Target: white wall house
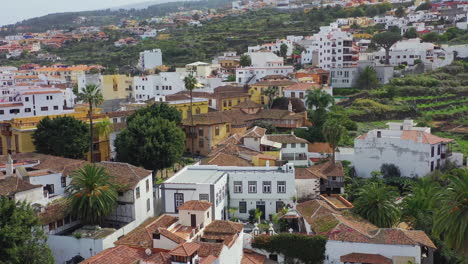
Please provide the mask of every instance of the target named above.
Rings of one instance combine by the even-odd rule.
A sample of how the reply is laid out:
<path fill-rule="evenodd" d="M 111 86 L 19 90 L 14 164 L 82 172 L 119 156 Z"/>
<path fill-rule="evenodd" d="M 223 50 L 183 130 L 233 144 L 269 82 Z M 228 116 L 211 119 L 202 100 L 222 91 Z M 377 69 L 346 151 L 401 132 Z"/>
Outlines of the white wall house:
<path fill-rule="evenodd" d="M 159 49 L 155 49 L 151 50 L 147 50 L 142 52 L 141 51 L 139 56 L 138 67 L 143 71 L 152 69 L 158 66 L 159 66 L 163 65 L 162 58 L 162 51 Z"/>
<path fill-rule="evenodd" d="M 184 84 L 182 75 L 176 72 L 162 72 L 156 75 L 138 76 L 134 77 L 134 82 L 133 97 L 138 101 L 145 101 L 152 98 L 162 96 L 173 94 L 185 90 L 185 86 Z"/>
<path fill-rule="evenodd" d="M 16 87 L 0 88 L 0 121 L 9 120 L 14 118 L 62 114 L 74 112 L 67 100 L 67 91 L 56 88 L 52 88 L 15 86 Z"/>
<path fill-rule="evenodd" d="M 387 123 L 389 129 L 375 129 L 356 138 L 354 146 L 354 165 L 357 175 L 361 177 L 370 177 L 372 171 L 380 171 L 381 164 L 394 164 L 401 170 L 401 176 L 414 177 L 422 177 L 434 170 L 443 166 L 452 154 L 450 144 L 454 140 L 445 138 L 438 137 L 430 133 L 430 128 L 422 127 L 416 127 L 412 120 L 406 120 L 402 123 Z"/>
<path fill-rule="evenodd" d="M 264 77 L 268 75 L 281 75 L 286 76 L 294 71 L 294 66 L 285 66 L 282 58 L 271 52 L 258 51 L 256 52 L 250 52 L 245 54 L 251 56 L 252 65 L 250 66 L 236 68 L 236 79 L 237 83 L 242 84 L 252 84 L 260 81 Z"/>

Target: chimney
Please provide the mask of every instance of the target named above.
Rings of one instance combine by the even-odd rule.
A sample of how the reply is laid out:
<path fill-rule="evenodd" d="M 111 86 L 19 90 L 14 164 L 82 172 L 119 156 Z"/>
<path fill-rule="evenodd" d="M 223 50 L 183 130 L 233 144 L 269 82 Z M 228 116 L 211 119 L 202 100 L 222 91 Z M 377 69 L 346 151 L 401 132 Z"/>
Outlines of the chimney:
<path fill-rule="evenodd" d="M 417 142 L 420 143 L 422 143 L 422 132 L 418 132 L 417 138 Z"/>
<path fill-rule="evenodd" d="M 14 168 L 13 161 L 10 154 L 9 153 L 7 157 L 6 168 L 6 176 L 7 178 L 13 176 L 13 172 Z"/>
<path fill-rule="evenodd" d="M 290 99 L 288 105 L 288 110 L 289 112 L 293 112 L 293 109 L 292 104 Z"/>

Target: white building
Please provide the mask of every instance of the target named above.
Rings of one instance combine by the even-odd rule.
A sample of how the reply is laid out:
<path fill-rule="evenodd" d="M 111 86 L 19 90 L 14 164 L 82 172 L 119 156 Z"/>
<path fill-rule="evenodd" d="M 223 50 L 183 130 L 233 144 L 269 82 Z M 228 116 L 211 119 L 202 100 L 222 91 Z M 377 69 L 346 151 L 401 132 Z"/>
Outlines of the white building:
<path fill-rule="evenodd" d="M 14 87 L 0 88 L 0 121 L 9 120 L 14 118 L 64 114 L 73 112 L 73 100 L 70 100 L 71 93 L 71 89 L 61 89 L 50 87 L 18 86 L 12 86 Z"/>
<path fill-rule="evenodd" d="M 294 71 L 294 66 L 285 66 L 282 58 L 271 52 L 258 51 L 256 52 L 250 52 L 245 54 L 250 56 L 252 62 L 251 66 L 242 67 L 236 68 L 236 79 L 237 83 L 242 84 L 252 84 L 260 81 L 264 77 L 268 75 L 281 75 L 286 76 Z"/>
<path fill-rule="evenodd" d="M 436 247 L 429 237 L 423 231 L 415 230 L 408 230 L 396 228 L 379 228 L 364 220 L 353 217 L 348 214 L 342 212 L 350 207 L 343 199 L 343 206 L 333 207 L 337 204 L 330 204 L 322 200 L 311 200 L 297 205 L 297 210 L 304 221 L 299 231 L 312 234 L 323 232 L 328 234 L 328 239 L 326 245 L 325 258 L 324 263 L 328 264 L 343 263 L 404 263 L 433 264 L 433 253 Z M 323 230 L 325 222 L 329 224 L 326 230 Z"/>
<path fill-rule="evenodd" d="M 228 191 L 230 198 L 230 208 L 237 207 L 238 209 L 234 216 L 244 219 L 249 218 L 249 210 L 259 209 L 262 213 L 262 218 L 268 219 L 286 204 L 293 204 L 292 198 L 295 196 L 294 169 L 291 163 L 281 167 L 249 167 L 217 166 L 209 165 L 187 166 L 167 181 L 161 184 L 158 188 L 156 197 L 162 200 L 162 204 L 163 212 L 172 214 L 177 213 L 177 208 L 182 205 L 185 201 L 192 200 L 206 200 L 213 203 L 213 214 L 216 219 L 227 219 Z"/>
<path fill-rule="evenodd" d="M 288 39 L 279 39 L 274 42 L 270 43 L 266 43 L 261 45 L 253 46 L 249 46 L 248 49 L 248 53 L 258 52 L 256 51 L 264 50 L 272 52 L 278 55 L 280 55 L 281 47 L 283 44 L 287 46 L 287 51 L 286 56 L 291 56 L 293 52 L 293 41 Z"/>
<path fill-rule="evenodd" d="M 162 53 L 160 49 L 155 49 L 151 50 L 147 50 L 142 52 L 140 52 L 138 66 L 141 70 L 145 71 L 146 70 L 154 69 L 155 67 L 163 65 L 162 58 Z"/>
<path fill-rule="evenodd" d="M 183 77 L 180 73 L 174 72 L 162 72 L 156 75 L 138 76 L 134 77 L 133 97 L 138 101 L 145 101 L 152 98 L 157 97 L 173 94 L 185 90 L 185 86 L 183 81 Z"/>
<path fill-rule="evenodd" d="M 425 64 L 428 69 L 436 69 L 451 64 L 454 58 L 453 52 L 449 52 L 437 45 L 430 43 L 421 42 L 419 38 L 402 40 L 394 44 L 390 49 L 390 65 L 395 66 L 402 64 L 413 66 L 419 61 Z M 383 49 L 368 56 L 368 60 L 372 60 L 378 64 L 382 64 L 385 62 L 386 55 Z"/>
<path fill-rule="evenodd" d="M 453 141 L 452 139 L 440 138 L 430 133 L 430 128 L 424 127 L 416 127 L 412 120 L 406 120 L 402 123 L 387 123 L 389 129 L 375 129 L 356 138 L 354 145 L 354 165 L 357 175 L 361 177 L 370 177 L 372 171 L 380 171 L 382 164 L 393 164 L 399 168 L 402 176 L 413 177 L 423 177 L 430 172 L 443 166 L 452 154 L 449 142 Z"/>

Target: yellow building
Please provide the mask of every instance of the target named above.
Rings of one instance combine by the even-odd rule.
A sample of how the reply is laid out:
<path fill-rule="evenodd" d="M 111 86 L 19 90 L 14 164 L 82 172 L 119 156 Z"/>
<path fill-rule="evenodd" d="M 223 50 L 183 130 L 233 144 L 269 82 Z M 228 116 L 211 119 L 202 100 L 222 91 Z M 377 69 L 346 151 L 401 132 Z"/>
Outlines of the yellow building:
<path fill-rule="evenodd" d="M 129 76 L 120 74 L 121 75 L 102 75 L 102 81 L 100 87 L 101 87 L 104 100 L 123 99 L 130 98 L 132 90 L 133 78 Z"/>
<path fill-rule="evenodd" d="M 271 87 L 272 87 L 279 90 L 277 96 L 279 97 L 283 96 L 283 94 L 282 89 L 291 85 L 295 84 L 296 82 L 289 80 L 264 80 L 251 85 L 249 89 L 250 99 L 252 101 L 259 104 L 263 104 L 264 105 L 269 104 L 269 100 L 268 96 L 264 95 L 264 91 Z"/>
<path fill-rule="evenodd" d="M 89 73 L 90 70 L 94 68 L 93 66 L 79 65 L 61 68 L 63 67 L 44 67 L 36 69 L 33 71 L 37 74 L 43 74 L 47 75 L 58 76 L 64 80 L 64 81 L 69 82 L 77 83 L 78 76 L 83 75 L 87 73 Z"/>
<path fill-rule="evenodd" d="M 190 111 L 190 99 L 187 99 L 183 100 L 177 100 L 168 102 L 169 105 L 174 107 L 179 110 L 182 114 L 182 119 L 186 119 L 189 117 Z M 208 100 L 203 98 L 193 98 L 193 102 L 192 115 L 197 115 L 201 114 L 208 113 Z"/>
<path fill-rule="evenodd" d="M 11 153 L 34 152 L 36 150 L 33 141 L 32 137 L 37 125 L 45 116 L 36 116 L 34 117 L 29 117 L 15 118 L 11 120 L 0 122 L 1 126 L 0 155 Z M 109 137 L 96 135 L 94 139 L 94 154 L 95 156 L 94 161 L 110 160 L 110 144 Z M 50 119 L 59 116 L 70 116 L 83 121 L 89 124 L 88 109 L 84 107 L 82 108 L 77 108 L 75 112 L 61 115 L 49 115 Z M 98 123 L 109 119 L 106 114 L 100 114 L 100 109 L 96 109 L 93 115 L 94 117 L 93 123 Z M 89 153 L 87 154 L 88 160 L 90 159 Z"/>

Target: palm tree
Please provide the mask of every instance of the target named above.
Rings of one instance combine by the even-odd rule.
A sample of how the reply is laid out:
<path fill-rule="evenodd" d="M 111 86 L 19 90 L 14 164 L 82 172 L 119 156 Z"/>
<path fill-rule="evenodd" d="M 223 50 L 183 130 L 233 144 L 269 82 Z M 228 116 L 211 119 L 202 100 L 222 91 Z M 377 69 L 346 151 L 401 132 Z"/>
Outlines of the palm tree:
<path fill-rule="evenodd" d="M 386 185 L 381 182 L 370 182 L 359 189 L 357 198 L 354 203 L 354 212 L 379 227 L 386 228 L 392 227 L 397 224 L 400 218 L 400 211 L 394 202 L 395 198 L 398 196 L 398 192 L 392 187 Z"/>
<path fill-rule="evenodd" d="M 95 125 L 95 127 L 96 131 L 100 138 L 101 137 L 107 139 L 109 139 L 110 135 L 112 131 L 112 124 L 109 119 L 105 119 Z M 110 146 L 108 143 L 108 152 L 110 155 Z"/>
<path fill-rule="evenodd" d="M 308 90 L 306 96 L 306 104 L 309 109 L 313 109 L 317 110 L 319 109 L 324 110 L 335 103 L 333 96 L 329 94 L 322 89 L 315 89 L 313 90 Z"/>
<path fill-rule="evenodd" d="M 190 75 L 184 78 L 185 89 L 189 91 L 190 95 L 190 103 L 189 116 L 191 123 L 190 133 L 191 135 L 192 155 L 194 155 L 194 131 L 192 131 L 194 126 L 193 113 L 192 111 L 193 107 L 193 100 L 192 93 L 197 87 L 197 80 L 191 73 Z"/>
<path fill-rule="evenodd" d="M 270 109 L 273 103 L 273 99 L 278 96 L 279 92 L 279 91 L 278 87 L 274 86 L 270 87 L 266 88 L 268 89 L 262 90 L 262 94 L 268 97 L 268 108 Z"/>
<path fill-rule="evenodd" d="M 322 128 L 322 133 L 325 139 L 328 143 L 332 149 L 332 159 L 333 165 L 335 162 L 335 151 L 341 141 L 347 132 L 345 127 L 340 124 L 339 120 L 335 119 L 328 119 L 324 124 Z"/>
<path fill-rule="evenodd" d="M 445 191 L 441 200 L 441 208 L 436 212 L 434 220 L 434 233 L 437 235 L 442 235 L 444 241 L 451 247 L 456 249 L 467 257 L 468 253 L 466 249 L 468 248 L 468 169 L 465 168 L 461 169 L 456 169 L 452 171 L 448 178 L 451 182 Z"/>
<path fill-rule="evenodd" d="M 403 217 L 405 221 L 410 224 L 413 229 L 422 230 L 428 233 L 431 232 L 433 224 L 434 211 L 438 206 L 442 197 L 442 194 L 440 186 L 429 178 L 425 177 L 411 185 L 411 195 L 406 196 L 403 202 Z"/>
<path fill-rule="evenodd" d="M 90 84 L 91 85 L 86 85 L 84 89 L 81 91 L 76 91 L 78 92 L 77 96 L 78 100 L 85 102 L 89 104 L 89 110 L 90 134 L 90 157 L 91 155 L 90 161 L 94 163 L 93 150 L 93 139 L 94 135 L 93 126 L 93 107 L 97 107 L 99 105 L 104 101 L 102 93 L 98 85 Z"/>
<path fill-rule="evenodd" d="M 117 194 L 116 187 L 112 182 L 112 178 L 103 167 L 100 167 L 93 164 L 88 164 L 73 173 L 71 183 L 66 189 L 70 194 L 69 199 L 71 199 L 71 207 L 73 214 L 82 220 L 84 223 L 93 225 L 100 224 L 105 216 L 109 215 L 115 208 L 117 204 Z"/>

